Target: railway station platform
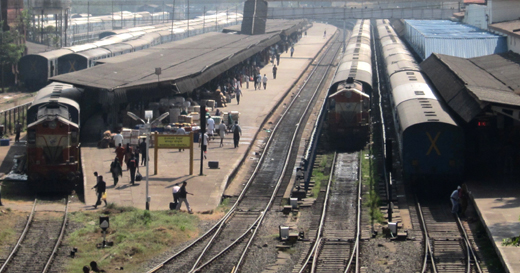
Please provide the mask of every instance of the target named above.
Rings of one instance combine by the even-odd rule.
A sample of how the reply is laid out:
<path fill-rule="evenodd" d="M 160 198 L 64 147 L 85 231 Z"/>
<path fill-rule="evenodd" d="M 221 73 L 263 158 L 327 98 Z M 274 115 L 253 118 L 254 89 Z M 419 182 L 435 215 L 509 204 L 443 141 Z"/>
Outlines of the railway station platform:
<path fill-rule="evenodd" d="M 510 246 L 502 246 L 502 240 L 520 235 L 520 189 L 517 182 L 517 177 L 511 176 L 510 178 L 492 179 L 487 179 L 479 181 L 472 181 L 468 183 L 468 187 L 477 212 L 483 223 L 494 247 L 501 260 L 506 272 L 520 272 L 520 247 Z"/>
<path fill-rule="evenodd" d="M 220 138 L 210 141 L 203 167 L 203 175 L 199 175 L 200 171 L 200 149 L 196 142 L 194 150 L 194 174 L 189 176 L 189 151 L 168 150 L 160 149 L 158 157 L 158 174 L 154 176 L 153 149 L 150 149 L 149 184 L 150 210 L 164 210 L 169 209 L 169 203 L 173 201 L 172 190 L 174 184 L 184 181 L 188 182 L 187 191 L 195 195 L 188 195 L 189 203 L 194 212 L 207 212 L 215 209 L 219 204 L 230 177 L 241 162 L 259 159 L 253 153 L 255 149 L 262 145 L 263 140 L 253 141 L 256 134 L 262 130 L 261 126 L 266 117 L 291 88 L 337 29 L 330 25 L 315 23 L 295 46 L 294 56 L 290 58 L 290 52 L 284 52 L 281 56 L 276 80 L 272 78 L 272 65 L 268 64 L 261 69 L 261 75 L 266 74 L 268 78 L 267 89 L 255 90 L 252 82 L 247 89 L 246 84 L 242 85 L 243 96 L 238 106 L 235 99 L 220 111 L 240 111 L 239 123 L 242 129 L 242 135 L 238 149 L 233 148 L 232 134 L 228 134 L 225 139 L 223 147 L 219 147 Z M 128 171 L 124 171 L 118 185 L 114 188 L 109 166 L 115 156 L 114 149 L 99 149 L 93 145 L 87 145 L 82 148 L 82 156 L 85 190 L 85 204 L 80 210 L 91 210 L 96 200 L 95 192 L 91 189 L 95 184 L 94 172 L 97 171 L 107 183 L 107 202 L 121 205 L 145 208 L 146 197 L 145 166 L 140 166 L 139 170 L 144 179 L 131 187 Z M 208 169 L 208 161 L 219 161 L 219 169 Z M 322 37 L 325 30 L 329 33 L 326 38 Z M 187 210 L 183 204 L 182 210 Z"/>

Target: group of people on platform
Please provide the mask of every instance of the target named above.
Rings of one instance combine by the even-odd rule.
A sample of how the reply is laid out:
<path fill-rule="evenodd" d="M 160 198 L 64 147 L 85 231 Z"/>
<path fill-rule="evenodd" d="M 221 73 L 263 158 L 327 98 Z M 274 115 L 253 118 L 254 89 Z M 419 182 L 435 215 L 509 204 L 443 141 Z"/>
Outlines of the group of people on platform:
<path fill-rule="evenodd" d="M 249 82 L 253 82 L 255 90 L 263 89 L 267 89 L 268 78 L 266 74 L 260 74 L 260 63 L 266 64 L 270 62 L 273 65 L 272 70 L 273 79 L 276 80 L 281 53 L 290 51 L 290 56 L 293 57 L 294 49 L 294 44 L 301 36 L 296 37 L 290 37 L 278 44 L 276 44 L 252 57 L 231 69 L 210 82 L 207 87 L 214 86 L 216 91 L 212 93 L 207 89 L 199 89 L 192 92 L 196 101 L 213 95 L 218 107 L 226 107 L 233 97 L 235 97 L 238 105 L 243 94 L 242 90 L 243 83 L 249 90 Z M 110 170 L 114 183 L 114 188 L 118 184 L 119 178 L 123 176 L 123 162 L 126 166 L 126 170 L 130 172 L 130 184 L 134 185 L 136 180 L 136 176 L 140 176 L 139 171 L 139 158 L 141 158 L 141 166 L 146 166 L 147 158 L 147 150 L 145 139 L 135 147 L 131 147 L 130 144 L 123 145 L 123 137 L 119 131 L 114 137 L 116 155 L 110 166 Z M 228 128 L 223 121 L 217 127 L 213 119 L 210 116 L 207 120 L 207 132 L 200 136 L 199 144 L 204 153 L 204 158 L 207 158 L 207 148 L 217 129 L 220 137 L 220 147 L 224 146 L 223 142 Z M 187 200 L 186 182 L 180 187 L 176 184 L 173 188 L 174 201 L 176 209 L 180 209 L 182 202 L 186 203 L 189 212 L 191 213 L 191 209 Z M 97 183 L 92 189 L 96 189 L 97 197 L 95 208 L 100 205 L 102 200 L 106 203 L 106 182 L 102 181 L 104 177 L 95 173 Z M 233 140 L 234 148 L 238 148 L 242 131 L 238 121 L 235 121 L 230 131 L 233 135 Z M 180 125 L 175 134 L 186 134 L 184 129 Z M 180 153 L 184 149 L 179 149 Z"/>

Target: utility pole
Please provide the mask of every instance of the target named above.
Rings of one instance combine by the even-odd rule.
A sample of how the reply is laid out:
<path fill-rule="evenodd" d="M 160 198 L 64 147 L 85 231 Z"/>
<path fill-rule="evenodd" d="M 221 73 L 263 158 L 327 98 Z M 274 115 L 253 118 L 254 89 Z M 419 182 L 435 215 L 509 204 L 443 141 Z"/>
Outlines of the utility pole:
<path fill-rule="evenodd" d="M 171 27 L 171 41 L 173 41 L 173 32 L 174 22 L 175 6 L 175 0 L 173 0 L 172 13 L 171 18 L 172 22 Z"/>
<path fill-rule="evenodd" d="M 89 41 L 90 26 L 89 22 L 90 16 L 90 1 L 88 1 L 87 4 L 88 4 L 87 15 L 87 41 Z"/>
<path fill-rule="evenodd" d="M 188 5 L 187 20 L 187 37 L 190 37 L 189 33 L 190 21 L 190 5 L 189 0 L 188 1 Z"/>

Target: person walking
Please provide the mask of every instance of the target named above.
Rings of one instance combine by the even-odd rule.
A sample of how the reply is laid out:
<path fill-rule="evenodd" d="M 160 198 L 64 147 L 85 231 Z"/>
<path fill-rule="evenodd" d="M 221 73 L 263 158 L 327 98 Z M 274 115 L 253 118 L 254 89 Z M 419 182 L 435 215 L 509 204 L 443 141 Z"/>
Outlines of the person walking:
<path fill-rule="evenodd" d="M 20 138 L 21 131 L 22 129 L 22 124 L 21 126 L 20 122 L 17 122 L 15 126 L 15 131 L 16 135 L 15 138 L 15 142 L 19 142 Z"/>
<path fill-rule="evenodd" d="M 131 179 L 130 183 L 131 185 L 135 185 L 135 179 L 136 171 L 138 167 L 136 159 L 132 154 L 132 156 L 128 161 L 127 165 L 130 172 L 130 179 Z"/>
<path fill-rule="evenodd" d="M 280 59 L 280 55 L 278 52 L 276 55 L 277 65 L 279 65 Z"/>
<path fill-rule="evenodd" d="M 103 175 L 102 177 L 101 175 L 97 177 L 97 184 L 91 189 L 96 189 L 97 196 L 97 200 L 94 206 L 95 209 L 97 209 L 97 206 L 101 204 L 101 200 L 103 196 L 103 195 L 106 191 L 106 184 L 103 180 Z M 107 206 L 107 202 L 105 198 L 104 203 L 105 201 L 105 206 Z"/>
<path fill-rule="evenodd" d="M 268 79 L 266 75 L 265 73 L 262 79 L 262 81 L 264 89 L 265 91 L 267 83 Z"/>
<path fill-rule="evenodd" d="M 119 176 L 123 177 L 122 176 L 122 168 L 120 163 L 118 157 L 115 157 L 114 161 L 112 162 L 110 167 L 110 171 L 112 174 L 113 179 L 114 183 L 114 187 L 116 186 L 119 180 Z"/>
<path fill-rule="evenodd" d="M 206 122 L 207 126 L 207 133 L 210 138 L 210 141 L 213 136 L 215 128 L 215 122 L 210 116 L 207 120 Z"/>
<path fill-rule="evenodd" d="M 131 148 L 129 143 L 127 143 L 126 146 L 125 150 L 124 161 L 127 167 L 127 171 L 129 170 L 128 166 L 129 160 L 133 157 L 133 153 L 132 148 Z"/>
<path fill-rule="evenodd" d="M 175 134 L 178 135 L 186 135 L 186 132 L 182 124 L 179 124 L 179 128 L 177 130 Z M 179 151 L 180 152 L 184 151 L 185 150 L 180 148 Z"/>
<path fill-rule="evenodd" d="M 290 51 L 290 56 L 292 59 L 294 51 L 294 46 L 291 46 Z"/>
<path fill-rule="evenodd" d="M 246 88 L 249 89 L 249 85 L 250 77 L 248 75 L 244 74 L 243 77 L 244 75 L 244 79 L 246 83 Z"/>
<path fill-rule="evenodd" d="M 199 142 L 199 145 L 201 145 L 201 148 L 204 153 L 204 159 L 207 159 L 207 149 L 209 138 L 207 133 L 206 132 L 201 136 L 201 140 L 203 140 Z"/>
<path fill-rule="evenodd" d="M 223 147 L 223 141 L 225 137 L 226 132 L 226 128 L 227 129 L 225 124 L 223 123 L 225 122 L 221 122 L 218 128 L 220 137 L 220 147 Z"/>
<path fill-rule="evenodd" d="M 235 121 L 235 124 L 233 126 L 231 131 L 233 132 L 234 148 L 237 148 L 239 144 L 240 137 L 242 133 L 240 126 L 238 125 L 238 121 Z"/>
<path fill-rule="evenodd" d="M 450 194 L 450 198 L 452 205 L 452 213 L 454 214 L 458 214 L 459 210 L 459 200 L 460 202 L 459 192 L 461 189 L 461 187 L 459 185 L 456 190 L 452 192 L 451 196 Z"/>
<path fill-rule="evenodd" d="M 125 148 L 121 146 L 123 145 L 120 143 L 119 143 L 117 148 L 116 149 L 115 153 L 118 158 L 121 165 L 122 165 L 125 153 Z"/>
<path fill-rule="evenodd" d="M 237 105 L 239 105 L 241 96 L 242 96 L 242 92 L 240 88 L 237 88 L 235 91 L 237 103 Z"/>
<path fill-rule="evenodd" d="M 123 141 L 124 139 L 120 132 L 118 131 L 116 135 L 113 137 L 115 146 L 117 150 L 120 144 L 121 146 L 123 145 Z"/>
<path fill-rule="evenodd" d="M 188 193 L 186 189 L 187 182 L 185 181 L 184 181 L 178 192 L 178 198 L 179 203 L 177 205 L 176 209 L 179 211 L 183 202 L 185 203 L 189 213 L 192 214 L 193 214 L 191 208 L 187 199 L 187 194 L 191 194 L 192 193 Z"/>
<path fill-rule="evenodd" d="M 174 209 L 177 209 L 177 207 L 179 204 L 179 196 L 180 186 L 177 185 L 180 183 L 176 183 L 172 190 L 172 191 L 174 203 L 173 206 Z"/>
<path fill-rule="evenodd" d="M 276 65 L 274 66 L 273 67 L 272 71 L 273 75 L 273 79 L 276 79 L 277 69 L 278 69 Z"/>
<path fill-rule="evenodd" d="M 326 36 L 326 29 L 324 30 L 324 34 L 323 38 L 327 37 Z"/>
<path fill-rule="evenodd" d="M 142 165 L 146 166 L 147 148 L 146 143 L 146 139 L 143 138 L 141 143 L 139 144 L 139 148 L 141 155 L 142 160 L 141 165 Z"/>

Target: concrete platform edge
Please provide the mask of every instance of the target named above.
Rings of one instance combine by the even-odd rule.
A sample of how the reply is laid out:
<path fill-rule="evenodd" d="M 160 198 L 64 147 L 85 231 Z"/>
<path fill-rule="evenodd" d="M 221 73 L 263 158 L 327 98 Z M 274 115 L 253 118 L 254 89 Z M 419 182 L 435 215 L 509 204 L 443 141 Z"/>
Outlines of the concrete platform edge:
<path fill-rule="evenodd" d="M 285 92 L 284 96 L 280 98 L 266 116 L 262 122 L 259 129 L 255 134 L 252 141 L 249 145 L 247 150 L 243 155 L 241 159 L 232 169 L 232 170 L 228 176 L 225 184 L 224 190 L 226 189 L 231 181 L 236 175 L 239 169 L 243 164 L 245 160 L 251 151 L 254 144 L 257 139 L 261 129 L 272 116 L 275 111 L 286 98 L 289 93 L 296 85 L 302 78 L 305 73 L 308 69 L 313 63 L 316 59 L 323 51 L 325 47 L 329 46 L 329 44 L 332 39 L 338 31 L 335 32 L 333 36 L 332 34 L 323 47 L 319 50 L 312 60 L 311 59 L 305 68 L 304 68 L 302 73 L 299 76 L 290 86 Z M 294 184 L 293 176 L 291 176 L 291 182 L 288 188 L 291 188 L 291 192 Z M 222 190 L 222 195 L 224 192 Z"/>
<path fill-rule="evenodd" d="M 512 273 L 509 268 L 508 265 L 504 259 L 501 252 L 493 239 L 492 240 L 493 236 L 485 221 L 480 209 L 477 205 L 473 195 L 470 191 L 469 197 L 478 215 L 480 220 L 485 228 L 487 235 L 489 236 L 493 246 L 503 266 L 506 273 Z"/>

